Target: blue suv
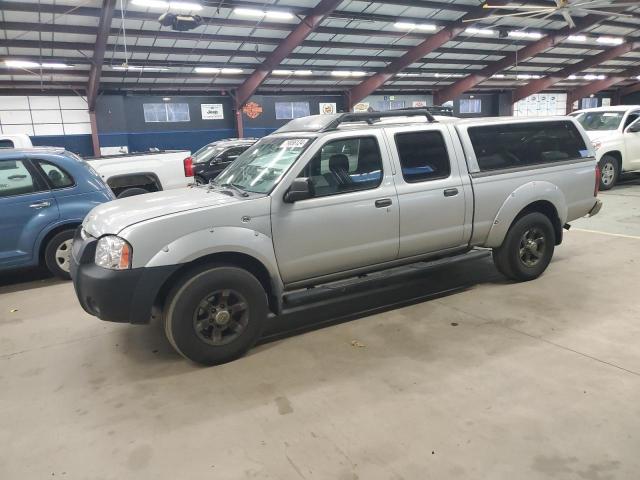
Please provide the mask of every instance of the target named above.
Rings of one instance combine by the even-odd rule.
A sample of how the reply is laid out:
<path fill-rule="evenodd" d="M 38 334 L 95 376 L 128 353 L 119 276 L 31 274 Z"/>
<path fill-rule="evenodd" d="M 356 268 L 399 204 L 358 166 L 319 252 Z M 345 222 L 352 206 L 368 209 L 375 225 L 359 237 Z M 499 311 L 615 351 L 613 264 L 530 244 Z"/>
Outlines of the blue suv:
<path fill-rule="evenodd" d="M 94 206 L 115 199 L 112 192 L 95 171 L 84 161 L 74 154 L 60 149 L 36 149 L 0 149 L 0 270 L 39 265 L 44 265 L 56 276 L 66 279 L 70 278 L 69 272 L 71 245 L 75 229 Z"/>

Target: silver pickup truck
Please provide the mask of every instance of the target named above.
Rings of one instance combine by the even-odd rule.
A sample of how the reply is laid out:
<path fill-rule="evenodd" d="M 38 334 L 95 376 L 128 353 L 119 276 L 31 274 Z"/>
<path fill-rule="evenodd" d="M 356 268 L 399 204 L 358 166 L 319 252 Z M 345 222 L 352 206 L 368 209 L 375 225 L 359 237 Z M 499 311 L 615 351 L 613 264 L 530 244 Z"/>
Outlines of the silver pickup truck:
<path fill-rule="evenodd" d="M 104 320 L 147 324 L 153 314 L 161 316 L 169 342 L 185 357 L 204 364 L 217 364 L 239 357 L 255 343 L 269 319 L 285 310 L 290 292 L 404 264 L 455 256 L 477 247 L 491 247 L 497 270 L 516 281 L 536 279 L 547 267 L 569 221 L 599 211 L 599 173 L 588 137 L 574 118 L 563 117 L 543 119 L 486 118 L 439 123 L 427 111 L 411 110 L 391 112 L 314 116 L 297 119 L 252 146 L 210 184 L 114 201 L 93 209 L 77 232 L 72 251 L 72 275 L 78 299 L 86 311 Z"/>

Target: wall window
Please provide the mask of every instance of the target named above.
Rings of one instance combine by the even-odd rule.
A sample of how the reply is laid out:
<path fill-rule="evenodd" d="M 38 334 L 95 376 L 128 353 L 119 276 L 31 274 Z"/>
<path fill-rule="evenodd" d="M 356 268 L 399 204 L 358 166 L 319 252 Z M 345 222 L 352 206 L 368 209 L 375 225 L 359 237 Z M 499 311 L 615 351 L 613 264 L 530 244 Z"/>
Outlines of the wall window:
<path fill-rule="evenodd" d="M 0 96 L 0 131 L 5 134 L 26 134 L 30 136 L 56 136 L 86 134 L 91 134 L 90 120 L 85 97 L 73 96 L 53 96 L 41 95 L 25 96 L 13 95 L 11 96 Z"/>
<path fill-rule="evenodd" d="M 71 176 L 66 172 L 60 168 L 48 162 L 38 160 L 37 162 L 39 166 L 42 170 L 48 179 L 52 187 L 55 189 L 65 188 L 73 186 L 75 182 Z"/>
<path fill-rule="evenodd" d="M 482 103 L 481 99 L 460 99 L 460 114 L 480 114 L 482 111 Z"/>
<path fill-rule="evenodd" d="M 300 177 L 309 177 L 315 188 L 315 196 L 318 197 L 375 188 L 380 185 L 383 175 L 382 160 L 377 140 L 373 137 L 357 137 L 337 140 L 325 144 L 304 169 Z"/>
<path fill-rule="evenodd" d="M 398 151 L 403 178 L 410 183 L 419 182 L 448 177 L 451 171 L 449 158 L 444 139 L 440 131 L 423 131 L 415 132 L 399 133 L 394 136 Z"/>
<path fill-rule="evenodd" d="M 310 115 L 310 107 L 308 102 L 275 102 L 276 119 L 281 120 L 288 120 L 301 117 L 308 116 Z"/>
<path fill-rule="evenodd" d="M 38 189 L 33 177 L 22 161 L 17 160 L 7 161 L 0 161 L 0 198 L 5 197 L 36 192 Z"/>
<path fill-rule="evenodd" d="M 189 104 L 185 103 L 150 103 L 148 104 L 143 104 L 145 123 L 169 122 L 190 122 Z"/>
<path fill-rule="evenodd" d="M 593 108 L 597 108 L 598 106 L 598 98 L 596 97 L 590 97 L 588 98 L 583 98 L 581 101 L 582 107 L 580 108 L 584 109 Z"/>
<path fill-rule="evenodd" d="M 481 171 L 486 171 L 540 164 L 552 163 L 586 157 L 589 153 L 582 137 L 572 122 L 565 121 L 556 121 L 552 122 L 530 122 L 517 124 L 504 124 L 469 128 L 469 134 L 478 162 Z"/>

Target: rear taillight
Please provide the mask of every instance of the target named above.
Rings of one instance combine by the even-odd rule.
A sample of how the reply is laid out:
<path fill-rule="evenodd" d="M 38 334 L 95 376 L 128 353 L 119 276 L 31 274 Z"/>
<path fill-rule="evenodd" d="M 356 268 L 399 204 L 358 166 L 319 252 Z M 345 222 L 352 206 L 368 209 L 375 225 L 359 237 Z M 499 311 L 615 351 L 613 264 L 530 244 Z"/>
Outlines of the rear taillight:
<path fill-rule="evenodd" d="M 598 196 L 601 180 L 601 171 L 599 165 L 596 165 L 595 172 L 595 178 L 594 197 Z"/>
<path fill-rule="evenodd" d="M 183 160 L 184 171 L 185 177 L 194 177 L 193 161 L 192 157 L 188 157 Z"/>

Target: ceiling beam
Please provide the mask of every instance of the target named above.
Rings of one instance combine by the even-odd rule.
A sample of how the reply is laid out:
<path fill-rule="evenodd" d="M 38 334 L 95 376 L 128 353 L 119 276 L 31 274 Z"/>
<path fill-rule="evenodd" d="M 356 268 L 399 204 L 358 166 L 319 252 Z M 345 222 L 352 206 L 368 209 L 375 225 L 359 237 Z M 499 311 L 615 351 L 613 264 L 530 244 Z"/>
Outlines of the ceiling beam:
<path fill-rule="evenodd" d="M 237 106 L 239 107 L 245 104 L 262 83 L 266 79 L 273 69 L 280 65 L 285 58 L 306 39 L 333 10 L 339 6 L 342 0 L 322 0 L 313 9 L 294 29 L 282 42 L 276 49 L 267 56 L 263 62 L 253 73 L 235 92 Z"/>
<path fill-rule="evenodd" d="M 90 112 L 94 112 L 99 88 L 103 62 L 110 30 L 111 28 L 111 23 L 116 4 L 116 0 L 103 0 L 102 7 L 102 13 L 99 21 L 95 45 L 93 52 L 93 59 L 90 71 L 87 92 L 87 98 L 88 108 Z"/>
<path fill-rule="evenodd" d="M 470 90 L 483 81 L 504 70 L 522 61 L 537 55 L 548 49 L 553 47 L 564 40 L 569 36 L 573 34 L 597 24 L 601 17 L 594 15 L 576 19 L 576 27 L 572 28 L 566 27 L 560 30 L 555 34 L 546 36 L 515 52 L 511 53 L 500 60 L 492 63 L 479 72 L 471 74 L 450 86 L 436 92 L 434 99 L 434 103 L 439 105 L 445 102 L 456 98 L 466 91 Z"/>
<path fill-rule="evenodd" d="M 606 90 L 613 86 L 629 80 L 629 79 L 640 75 L 640 66 L 623 71 L 621 74 L 601 80 L 595 81 L 571 91 L 567 92 L 567 111 L 570 112 L 574 102 L 584 98 L 588 97 L 601 91 Z"/>
<path fill-rule="evenodd" d="M 550 75 L 540 79 L 534 80 L 525 85 L 514 90 L 512 100 L 514 103 L 546 89 L 568 77 L 597 66 L 607 61 L 614 59 L 632 51 L 640 47 L 640 44 L 628 42 L 600 53 L 575 64 L 570 65 L 563 69 Z"/>
<path fill-rule="evenodd" d="M 432 35 L 421 43 L 411 48 L 400 57 L 394 60 L 382 71 L 368 78 L 348 92 L 347 96 L 349 110 L 356 104 L 378 89 L 386 82 L 400 72 L 414 63 L 419 61 L 429 54 L 441 47 L 447 42 L 452 40 L 465 30 L 467 26 L 464 22 L 465 19 L 481 16 L 486 16 L 493 11 L 477 7 L 450 26 L 444 28 Z"/>

